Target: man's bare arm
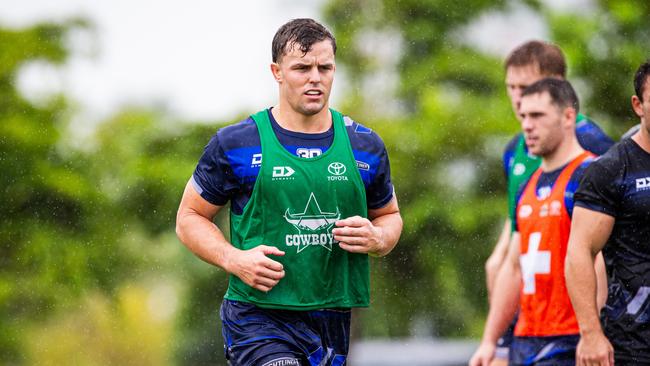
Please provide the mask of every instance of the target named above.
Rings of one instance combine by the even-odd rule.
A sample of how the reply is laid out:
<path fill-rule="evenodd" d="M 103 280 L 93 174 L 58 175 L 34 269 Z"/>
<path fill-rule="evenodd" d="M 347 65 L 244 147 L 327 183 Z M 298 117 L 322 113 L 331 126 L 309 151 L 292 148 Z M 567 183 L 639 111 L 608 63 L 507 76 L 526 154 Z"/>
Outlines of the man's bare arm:
<path fill-rule="evenodd" d="M 484 331 L 482 340 L 480 345 L 470 361 L 470 366 L 487 366 L 493 359 L 497 341 L 513 320 L 517 309 L 519 305 L 519 298 L 522 279 L 519 261 L 520 255 L 520 234 L 515 232 L 513 234 L 509 245 L 507 257 L 498 273 L 490 303 L 490 308 Z"/>
<path fill-rule="evenodd" d="M 613 348 L 604 335 L 600 323 L 598 313 L 597 277 L 594 265 L 595 259 L 604 246 L 612 231 L 615 219 L 609 215 L 579 207 L 575 207 L 572 217 L 572 224 L 565 265 L 565 275 L 568 292 L 572 302 L 580 328 L 581 337 L 576 354 L 577 365 L 613 365 Z"/>
<path fill-rule="evenodd" d="M 491 254 L 485 264 L 486 282 L 488 293 L 488 302 L 491 297 L 491 294 L 493 290 L 495 281 L 500 269 L 506 258 L 509 246 L 511 234 L 511 221 L 508 217 L 505 222 L 498 240 Z"/>
<path fill-rule="evenodd" d="M 596 293 L 597 291 L 597 308 L 599 312 L 605 305 L 607 300 L 608 294 L 608 289 L 607 276 L 605 264 L 603 255 L 601 250 L 596 257 L 594 266 L 595 270 L 597 286 Z"/>
<path fill-rule="evenodd" d="M 178 210 L 176 224 L 176 233 L 183 244 L 201 259 L 226 271 L 235 275 L 248 285 L 261 291 L 268 291 L 275 286 L 284 275 L 282 264 L 269 258 L 268 255 L 283 255 L 285 253 L 274 247 L 263 245 L 244 251 L 236 248 L 226 240 L 222 232 L 212 221 L 214 217 L 222 207 L 211 204 L 201 197 L 195 189 L 190 180 L 187 184 Z"/>

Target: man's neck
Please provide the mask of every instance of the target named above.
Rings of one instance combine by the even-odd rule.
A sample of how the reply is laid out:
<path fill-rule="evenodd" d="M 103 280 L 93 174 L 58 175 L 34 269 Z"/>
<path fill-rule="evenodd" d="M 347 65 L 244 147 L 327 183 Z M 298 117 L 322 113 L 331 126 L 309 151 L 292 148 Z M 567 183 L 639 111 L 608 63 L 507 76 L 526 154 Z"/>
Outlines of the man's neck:
<path fill-rule="evenodd" d="M 290 106 L 281 104 L 278 105 L 272 108 L 271 112 L 277 123 L 283 128 L 290 131 L 304 133 L 320 133 L 328 131 L 332 124 L 332 118 L 328 107 L 326 105 L 319 113 L 312 115 L 305 115 L 294 110 Z"/>
<path fill-rule="evenodd" d="M 541 169 L 545 172 L 550 172 L 559 169 L 577 157 L 584 152 L 584 149 L 580 146 L 575 135 L 566 141 L 563 141 L 552 153 L 542 157 Z"/>
<path fill-rule="evenodd" d="M 649 128 L 648 121 L 643 121 L 642 119 L 641 123 L 641 127 L 636 134 L 632 136 L 632 139 L 644 150 L 650 154 L 650 133 Z"/>

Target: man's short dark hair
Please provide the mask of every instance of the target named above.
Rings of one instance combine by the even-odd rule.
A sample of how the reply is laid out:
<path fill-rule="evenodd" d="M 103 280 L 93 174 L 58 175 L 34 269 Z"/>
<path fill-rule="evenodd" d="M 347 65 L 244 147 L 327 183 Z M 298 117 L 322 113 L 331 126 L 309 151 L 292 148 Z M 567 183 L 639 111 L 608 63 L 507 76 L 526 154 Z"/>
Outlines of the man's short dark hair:
<path fill-rule="evenodd" d="M 579 110 L 579 100 L 571 84 L 567 81 L 554 78 L 545 78 L 528 86 L 522 93 L 522 97 L 534 94 L 541 94 L 547 91 L 550 96 L 552 104 L 556 105 L 562 110 L 571 106 L 577 113 Z"/>
<path fill-rule="evenodd" d="M 646 62 L 640 65 L 635 74 L 634 83 L 635 92 L 640 101 L 643 102 L 643 96 L 644 90 L 646 83 L 650 76 L 650 58 Z"/>
<path fill-rule="evenodd" d="M 506 71 L 510 67 L 516 67 L 535 66 L 539 68 L 540 73 L 544 76 L 557 76 L 566 77 L 566 65 L 565 58 L 561 50 L 558 46 L 542 41 L 533 40 L 525 43 L 519 46 L 512 51 L 506 59 L 505 66 Z"/>
<path fill-rule="evenodd" d="M 334 37 L 328 29 L 314 20 L 309 18 L 301 18 L 292 20 L 288 22 L 279 28 L 274 37 L 272 43 L 272 61 L 277 63 L 288 50 L 292 49 L 295 45 L 299 46 L 304 55 L 311 50 L 313 44 L 329 39 L 332 43 L 333 53 L 336 54 L 336 42 Z"/>

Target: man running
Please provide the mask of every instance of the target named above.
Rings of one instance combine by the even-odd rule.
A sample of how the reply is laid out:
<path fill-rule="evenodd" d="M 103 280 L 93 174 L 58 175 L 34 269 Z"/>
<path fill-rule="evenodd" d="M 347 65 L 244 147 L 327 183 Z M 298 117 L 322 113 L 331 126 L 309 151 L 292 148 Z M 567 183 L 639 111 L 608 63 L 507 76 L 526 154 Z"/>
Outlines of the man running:
<path fill-rule="evenodd" d="M 631 99 L 633 110 L 639 118 L 641 128 L 632 137 L 623 140 L 593 164 L 587 171 L 575 196 L 576 204 L 566 265 L 566 276 L 568 289 L 580 326 L 581 337 L 577 352 L 577 365 L 583 366 L 592 365 L 605 366 L 650 365 L 650 128 L 650 59 L 639 67 L 634 78 L 635 95 Z M 605 259 L 609 292 L 601 326 L 595 300 L 595 282 L 592 267 L 594 255 L 602 250 Z"/>
<path fill-rule="evenodd" d="M 488 366 L 494 357 L 498 338 L 511 322 L 518 307 L 519 312 L 509 356 L 509 365 L 573 365 L 576 345 L 578 341 L 578 327 L 566 290 L 564 280 L 564 262 L 573 206 L 573 195 L 584 170 L 594 155 L 580 147 L 575 131 L 578 100 L 572 86 L 566 81 L 547 77 L 531 85 L 523 91 L 519 108 L 525 142 L 529 151 L 542 159 L 540 168 L 536 170 L 518 195 L 514 225 L 516 230 L 512 237 L 506 260 L 495 282 L 490 309 L 481 345 L 470 361 L 471 366 Z"/>
<path fill-rule="evenodd" d="M 311 19 L 297 19 L 282 25 L 273 38 L 271 71 L 279 87 L 279 102 L 274 107 L 262 110 L 241 122 L 221 129 L 208 144 L 191 179 L 186 186 L 177 216 L 177 233 L 182 242 L 200 258 L 230 273 L 229 285 L 221 309 L 226 357 L 232 365 L 344 365 L 348 354 L 351 308 L 369 306 L 369 272 L 368 255 L 385 256 L 395 247 L 401 232 L 402 222 L 390 178 L 388 158 L 382 140 L 369 129 L 329 108 L 329 96 L 334 78 L 336 45 L 335 39 L 325 27 Z M 230 243 L 211 221 L 226 202 L 230 202 Z"/>

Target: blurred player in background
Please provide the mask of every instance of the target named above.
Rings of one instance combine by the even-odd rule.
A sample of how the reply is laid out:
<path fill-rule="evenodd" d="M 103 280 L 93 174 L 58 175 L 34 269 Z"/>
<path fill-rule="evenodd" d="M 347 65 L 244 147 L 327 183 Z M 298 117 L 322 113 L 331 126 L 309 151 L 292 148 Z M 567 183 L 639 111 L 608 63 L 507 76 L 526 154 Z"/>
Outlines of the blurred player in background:
<path fill-rule="evenodd" d="M 519 112 L 523 90 L 528 86 L 546 77 L 565 79 L 566 75 L 566 63 L 562 51 L 555 45 L 540 41 L 529 41 L 514 49 L 506 59 L 505 64 L 507 93 L 510 99 L 515 116 L 520 119 Z M 516 203 L 516 194 L 528 180 L 532 174 L 541 165 L 541 158 L 531 153 L 526 146 L 523 134 L 519 133 L 513 137 L 506 147 L 503 157 L 503 163 L 507 186 L 508 200 L 508 216 L 493 251 L 485 265 L 488 294 L 492 294 L 497 275 L 504 262 L 511 235 L 514 229 L 512 224 L 514 216 Z M 575 131 L 579 143 L 584 149 L 600 156 L 613 145 L 613 141 L 593 122 L 579 112 L 576 116 L 576 127 Z M 494 365 L 503 365 L 507 364 L 509 345 L 512 339 L 513 324 L 500 339 Z"/>

